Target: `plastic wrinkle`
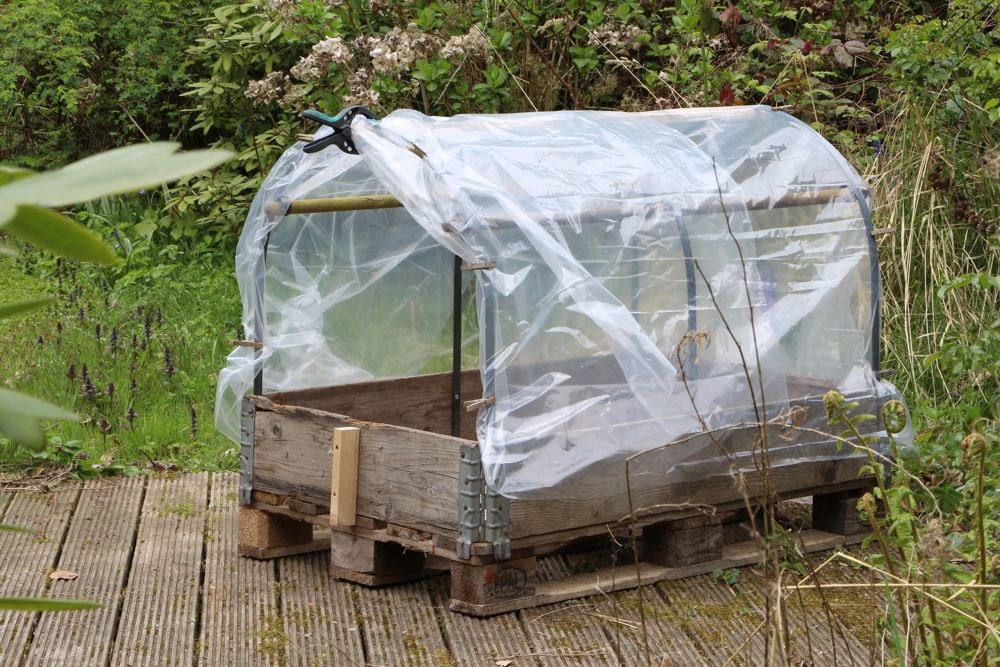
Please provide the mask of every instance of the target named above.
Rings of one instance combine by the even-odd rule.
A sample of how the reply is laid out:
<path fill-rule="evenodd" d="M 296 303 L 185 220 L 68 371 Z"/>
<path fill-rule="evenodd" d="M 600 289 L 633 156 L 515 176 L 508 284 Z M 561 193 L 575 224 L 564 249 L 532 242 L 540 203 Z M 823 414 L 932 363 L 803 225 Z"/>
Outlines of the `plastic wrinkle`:
<path fill-rule="evenodd" d="M 624 490 L 626 459 L 633 488 L 751 472 L 762 456 L 754 424 L 766 419 L 771 466 L 861 456 L 838 442 L 826 421 L 821 397 L 832 388 L 877 407 L 899 392 L 875 377 L 879 281 L 869 231 L 868 186 L 840 154 L 805 123 L 764 107 L 728 109 L 693 109 L 633 114 L 589 111 L 432 118 L 411 110 L 397 110 L 381 121 L 356 118 L 351 129 L 360 157 L 329 150 L 307 156 L 299 143 L 284 153 L 254 200 L 236 253 L 247 338 L 264 342 L 263 350 L 236 348 L 220 374 L 216 415 L 218 429 L 238 442 L 240 402 L 262 366 L 265 391 L 297 389 L 451 370 L 453 254 L 467 263 L 496 262 L 494 269 L 465 272 L 463 284 L 475 281 L 478 333 L 462 343 L 477 349 L 485 396 L 496 400 L 479 411 L 477 430 L 486 480 L 492 489 L 513 498 L 599 497 Z M 405 208 L 268 217 L 263 208 L 267 202 L 386 193 L 396 196 Z M 888 452 L 888 436 L 878 430 L 880 451 Z"/>

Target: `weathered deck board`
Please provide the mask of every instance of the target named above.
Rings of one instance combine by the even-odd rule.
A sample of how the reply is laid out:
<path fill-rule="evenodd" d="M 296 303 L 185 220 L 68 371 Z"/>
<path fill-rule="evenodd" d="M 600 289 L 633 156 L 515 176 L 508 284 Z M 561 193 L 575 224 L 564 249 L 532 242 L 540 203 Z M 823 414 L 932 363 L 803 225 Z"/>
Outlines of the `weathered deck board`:
<path fill-rule="evenodd" d="M 711 664 L 724 664 L 736 653 L 733 664 L 741 665 L 745 664 L 754 665 L 765 664 L 765 639 L 760 632 L 755 632 L 763 619 L 761 612 L 736 590 L 708 574 L 690 578 L 659 582 L 655 588 L 664 595 L 667 605 L 664 621 L 686 633 L 695 643 Z"/>
<path fill-rule="evenodd" d="M 41 615 L 24 664 L 28 667 L 104 667 L 107 663 L 115 635 L 122 592 L 129 567 L 146 478 L 136 477 L 110 480 L 96 479 L 85 482 L 56 569 L 77 572 L 79 577 L 70 581 L 53 581 L 49 591 L 49 597 L 92 600 L 107 604 L 106 608 Z"/>
<path fill-rule="evenodd" d="M 38 597 L 45 593 L 48 571 L 54 566 L 68 528 L 71 514 L 79 498 L 79 484 L 58 487 L 52 495 L 19 491 L 7 505 L 3 520 L 6 524 L 36 530 L 35 534 L 4 531 L 0 532 L 0 597 Z M 0 667 L 15 667 L 22 656 L 32 627 L 38 615 L 30 612 L 0 611 Z M 4 494 L 5 502 L 11 498 L 11 494 Z"/>
<path fill-rule="evenodd" d="M 238 555 L 238 474 L 214 474 L 212 480 L 206 535 L 205 569 L 198 665 L 202 667 L 227 667 L 238 664 L 242 667 L 279 666 L 285 663 L 284 629 L 276 604 L 275 562 L 244 558 Z"/>
<path fill-rule="evenodd" d="M 587 616 L 584 612 L 589 610 L 589 603 L 578 604 L 574 601 L 522 610 L 518 612 L 523 627 L 530 640 L 531 650 L 522 649 L 519 655 L 535 657 L 543 667 L 571 667 L 576 665 L 600 667 L 617 664 L 613 648 L 608 642 L 602 629 L 602 620 Z M 573 573 L 564 556 L 554 556 L 538 560 L 537 579 L 543 581 L 564 577 Z"/>
<path fill-rule="evenodd" d="M 288 667 L 311 667 L 317 665 L 338 665 L 364 667 L 365 661 L 361 633 L 357 618 L 355 600 L 357 594 L 355 585 L 333 580 L 329 575 L 329 551 L 281 559 L 278 566 L 280 571 L 282 612 L 285 633 L 288 639 Z"/>
<path fill-rule="evenodd" d="M 194 658 L 194 646 L 209 478 L 207 473 L 183 476 L 179 479 L 153 478 L 148 483 L 128 585 L 129 594 L 124 601 L 111 667 L 190 665 Z"/>
<path fill-rule="evenodd" d="M 438 626 L 431 599 L 423 582 L 416 582 L 375 589 L 358 587 L 358 608 L 368 649 L 367 654 L 369 664 L 399 667 L 437 667 L 450 664 L 451 659 Z"/>
<path fill-rule="evenodd" d="M 452 654 L 456 667 L 478 667 L 482 665 L 494 665 L 499 660 L 510 659 L 526 650 L 528 640 L 515 612 L 484 618 L 476 618 L 450 612 L 447 607 L 451 584 L 449 575 L 442 575 L 426 582 Z"/>
<path fill-rule="evenodd" d="M 608 641 L 624 664 L 705 665 L 704 660 L 695 645 L 680 628 L 661 620 L 669 614 L 666 603 L 652 586 L 644 586 L 641 591 L 643 615 L 639 613 L 639 590 L 613 592 L 607 596 L 596 596 L 589 599 L 592 609 L 582 612 L 587 616 L 601 620 Z M 616 568 L 624 574 L 634 572 L 634 554 L 627 543 L 617 549 L 611 547 L 591 552 L 565 555 L 564 560 L 571 571 L 586 571 L 590 569 Z"/>

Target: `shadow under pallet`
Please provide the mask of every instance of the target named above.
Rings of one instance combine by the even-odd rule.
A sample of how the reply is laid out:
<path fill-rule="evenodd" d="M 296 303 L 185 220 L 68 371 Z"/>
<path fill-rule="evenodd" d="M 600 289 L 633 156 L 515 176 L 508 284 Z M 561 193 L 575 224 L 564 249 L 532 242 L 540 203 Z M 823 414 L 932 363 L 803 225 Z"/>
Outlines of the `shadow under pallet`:
<path fill-rule="evenodd" d="M 240 554 L 261 560 L 330 549 L 332 577 L 371 586 L 389 585 L 451 571 L 450 609 L 472 615 L 484 616 L 756 563 L 760 561 L 760 544 L 743 528 L 765 488 L 762 476 L 754 471 L 671 484 L 633 483 L 631 508 L 623 475 L 595 474 L 580 482 L 589 486 L 581 499 L 525 500 L 504 498 L 487 489 L 479 469 L 469 465 L 476 452 L 474 413 L 462 414 L 461 438 L 444 434 L 452 431 L 452 373 L 436 374 L 249 397 L 244 402 L 240 492 Z M 804 553 L 860 542 L 868 534 L 855 509 L 858 496 L 874 486 L 874 477 L 860 475 L 868 457 L 844 452 L 836 457 L 777 466 L 769 471 L 769 483 L 779 500 L 813 496 L 813 528 L 795 534 Z M 641 537 L 642 562 L 620 562 L 616 567 L 545 581 L 535 575 L 538 557 L 590 549 L 615 539 L 628 541 L 631 530 Z M 461 374 L 463 399 L 482 396 L 478 370 Z M 759 429 L 748 427 L 725 433 L 730 446 L 742 437 L 750 448 Z M 811 412 L 822 411 L 822 385 L 797 405 Z M 857 397 L 866 412 L 875 412 L 874 398 Z"/>

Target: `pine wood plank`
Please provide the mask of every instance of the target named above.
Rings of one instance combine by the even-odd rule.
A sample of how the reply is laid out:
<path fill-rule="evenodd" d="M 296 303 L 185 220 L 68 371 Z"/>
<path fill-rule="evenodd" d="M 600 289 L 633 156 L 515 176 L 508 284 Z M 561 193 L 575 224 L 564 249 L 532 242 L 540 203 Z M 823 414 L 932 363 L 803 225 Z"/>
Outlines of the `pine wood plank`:
<path fill-rule="evenodd" d="M 188 664 L 194 661 L 194 646 L 209 485 L 208 473 L 182 475 L 176 478 L 153 478 L 149 480 L 140 518 L 139 529 L 111 667 L 133 667 Z"/>
<path fill-rule="evenodd" d="M 307 556 L 281 559 L 278 566 L 280 572 L 282 615 L 288 642 L 288 667 L 312 667 L 320 665 L 338 665 L 363 667 L 365 663 L 361 633 L 357 618 L 355 601 L 357 594 L 355 585 L 332 580 L 329 574 L 329 553 L 318 553 Z"/>
<path fill-rule="evenodd" d="M 0 597 L 42 597 L 47 587 L 47 575 L 54 566 L 68 529 L 72 512 L 79 499 L 80 488 L 78 483 L 60 485 L 50 494 L 22 491 L 12 494 L 6 493 L 2 496 L 8 501 L 3 518 L 4 523 L 34 530 L 34 534 L 0 531 Z M 0 611 L 0 666 L 13 667 L 19 664 L 31 629 L 39 616 L 31 612 Z"/>
<path fill-rule="evenodd" d="M 299 406 L 352 417 L 359 420 L 389 424 L 448 435 L 452 434 L 451 408 L 452 372 L 440 373 L 281 392 L 264 395 L 277 404 Z M 482 397 L 482 380 L 478 369 L 463 370 L 461 381 L 461 401 Z M 461 424 L 461 437 L 476 440 L 476 412 L 467 413 L 462 409 Z"/>
<path fill-rule="evenodd" d="M 145 477 L 89 480 L 85 483 L 56 568 L 78 573 L 78 578 L 70 581 L 53 581 L 47 597 L 91 600 L 107 604 L 104 608 L 41 615 L 24 664 L 28 667 L 104 667 L 108 662 L 115 634 L 122 593 L 128 571 L 146 481 Z"/>
<path fill-rule="evenodd" d="M 215 473 L 212 478 L 206 537 L 205 571 L 198 667 L 279 667 L 287 662 L 284 625 L 277 609 L 275 561 L 261 561 L 238 556 L 238 475 L 233 473 Z"/>
<path fill-rule="evenodd" d="M 356 517 L 358 482 L 359 437 L 361 431 L 357 428 L 334 428 L 332 467 L 332 480 L 330 506 L 330 518 L 331 526 L 352 526 L 356 524 Z"/>
<path fill-rule="evenodd" d="M 451 586 L 449 575 L 427 580 L 426 584 L 452 654 L 456 667 L 476 667 L 494 665 L 498 660 L 511 659 L 514 655 L 526 653 L 529 642 L 515 612 L 480 619 L 450 612 L 447 607 Z M 515 665 L 532 665 L 533 661 L 514 661 Z"/>
<path fill-rule="evenodd" d="M 356 588 L 358 599 L 358 610 L 363 628 L 369 663 L 373 665 L 390 665 L 394 667 L 437 667 L 450 664 L 451 657 L 442 637 L 428 591 L 421 582 L 396 585 L 378 589 Z"/>

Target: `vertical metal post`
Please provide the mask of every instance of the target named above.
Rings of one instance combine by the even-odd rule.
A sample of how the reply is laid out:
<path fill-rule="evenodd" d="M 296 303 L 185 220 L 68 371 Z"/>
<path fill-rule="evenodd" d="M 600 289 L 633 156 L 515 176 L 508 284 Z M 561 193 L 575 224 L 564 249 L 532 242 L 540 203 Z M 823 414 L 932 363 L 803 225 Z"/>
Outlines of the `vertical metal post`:
<path fill-rule="evenodd" d="M 255 342 L 263 344 L 265 339 L 266 320 L 264 311 L 265 303 L 264 291 L 265 285 L 266 259 L 270 235 L 269 232 L 264 240 L 263 253 L 256 267 L 257 296 L 255 305 L 256 307 L 254 327 L 254 334 Z M 263 360 L 255 363 L 256 372 L 253 385 L 253 395 L 263 395 Z M 255 359 L 260 359 L 262 352 L 262 348 L 255 348 L 254 353 Z"/>
<path fill-rule="evenodd" d="M 455 254 L 453 273 L 453 349 L 452 406 L 452 436 L 461 437 L 461 401 L 462 341 L 462 259 Z"/>

